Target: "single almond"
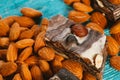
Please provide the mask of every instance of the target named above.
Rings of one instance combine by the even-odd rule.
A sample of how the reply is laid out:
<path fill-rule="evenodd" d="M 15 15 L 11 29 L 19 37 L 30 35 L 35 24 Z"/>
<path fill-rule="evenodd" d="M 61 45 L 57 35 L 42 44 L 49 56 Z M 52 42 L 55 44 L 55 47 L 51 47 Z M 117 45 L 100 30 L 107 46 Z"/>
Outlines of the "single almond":
<path fill-rule="evenodd" d="M 4 48 L 8 47 L 8 46 L 10 42 L 8 37 L 1 37 L 0 40 L 0 46 Z"/>
<path fill-rule="evenodd" d="M 87 72 L 84 72 L 83 75 L 83 80 L 96 80 L 95 76 L 94 76 L 91 74 Z"/>
<path fill-rule="evenodd" d="M 31 27 L 35 24 L 34 20 L 28 17 L 23 16 L 19 17 L 20 16 L 16 16 L 13 18 L 18 24 L 19 22 L 20 26 L 25 27 Z"/>
<path fill-rule="evenodd" d="M 24 30 L 26 31 L 22 31 L 19 37 L 19 39 L 29 39 L 33 37 L 34 33 L 32 30 Z"/>
<path fill-rule="evenodd" d="M 113 34 L 112 35 L 114 38 L 118 43 L 120 46 L 120 31 L 119 33 Z"/>
<path fill-rule="evenodd" d="M 7 61 L 15 62 L 13 61 L 17 60 L 18 50 L 15 45 L 15 43 L 11 43 L 8 48 L 7 53 Z"/>
<path fill-rule="evenodd" d="M 13 20 L 12 16 L 8 16 L 10 17 L 7 17 L 1 20 L 2 21 L 9 25 L 10 27 L 14 22 L 14 18 Z"/>
<path fill-rule="evenodd" d="M 41 31 L 41 30 L 40 26 L 36 25 L 33 25 L 31 29 L 34 33 L 33 37 L 35 40 L 37 36 Z"/>
<path fill-rule="evenodd" d="M 80 2 L 82 0 L 64 0 L 64 2 L 68 5 L 70 5 L 75 2 Z"/>
<path fill-rule="evenodd" d="M 45 44 L 44 37 L 46 32 L 45 31 L 41 31 L 43 32 L 40 32 L 37 36 L 35 40 L 34 51 L 36 52 L 41 48 L 45 46 Z"/>
<path fill-rule="evenodd" d="M 6 36 L 9 30 L 9 28 L 8 24 L 2 21 L 0 21 L 0 36 Z"/>
<path fill-rule="evenodd" d="M 103 34 L 104 32 L 103 28 L 102 28 L 96 23 L 91 22 L 87 24 L 86 27 L 89 28 L 90 28 L 99 32 Z"/>
<path fill-rule="evenodd" d="M 86 13 L 78 11 L 72 10 L 74 11 L 70 11 L 68 15 L 69 19 L 70 19 L 76 22 L 82 23 L 88 21 L 90 17 L 90 15 Z"/>
<path fill-rule="evenodd" d="M 112 37 L 111 36 L 107 36 L 107 50 L 109 55 L 113 56 L 118 54 L 119 50 L 119 45 L 116 40 Z"/>
<path fill-rule="evenodd" d="M 37 18 L 43 15 L 42 14 L 42 13 L 36 10 L 31 8 L 26 7 L 21 9 L 21 13 L 25 16 L 33 18 Z"/>
<path fill-rule="evenodd" d="M 31 72 L 30 71 L 27 65 L 26 64 L 22 64 L 21 67 L 20 74 L 22 78 L 22 80 L 32 80 Z"/>
<path fill-rule="evenodd" d="M 75 2 L 73 5 L 73 8 L 78 11 L 86 12 L 90 12 L 94 10 L 93 9 L 92 7 L 85 4 L 79 2 Z"/>
<path fill-rule="evenodd" d="M 120 72 L 120 56 L 114 56 L 110 58 L 110 65 L 117 70 L 119 70 Z"/>
<path fill-rule="evenodd" d="M 35 66 L 31 66 L 33 67 L 30 69 L 32 77 L 33 80 L 44 80 L 43 75 L 40 69 L 37 65 L 33 65 Z"/>
<path fill-rule="evenodd" d="M 51 48 L 48 47 L 44 47 L 38 51 L 38 55 L 39 55 L 41 59 L 43 59 L 47 61 L 50 61 L 54 59 L 55 55 L 55 51 Z"/>
<path fill-rule="evenodd" d="M 33 39 L 23 39 L 21 40 L 20 40 L 15 43 L 17 48 L 21 48 L 30 47 L 33 45 L 34 41 Z M 40 43 L 39 42 L 39 44 L 40 44 Z"/>
<path fill-rule="evenodd" d="M 91 2 L 91 0 L 82 0 L 80 1 L 86 5 L 90 6 Z"/>
<path fill-rule="evenodd" d="M 110 34 L 115 34 L 120 32 L 120 22 L 119 22 L 115 24 L 110 28 Z"/>
<path fill-rule="evenodd" d="M 22 80 L 22 79 L 19 73 L 15 74 L 12 80 Z"/>
<path fill-rule="evenodd" d="M 28 47 L 24 49 L 21 53 L 18 58 L 19 61 L 23 61 L 27 59 L 32 53 L 32 47 Z"/>
<path fill-rule="evenodd" d="M 14 41 L 17 40 L 20 34 L 20 25 L 18 23 L 14 23 L 10 29 L 10 31 L 9 35 L 10 41 Z"/>
<path fill-rule="evenodd" d="M 16 73 L 17 68 L 17 64 L 13 62 L 5 62 L 5 64 L 4 62 L 0 68 L 0 74 L 5 77 L 6 76 L 8 76 L 14 73 L 15 71 Z"/>
<path fill-rule="evenodd" d="M 62 62 L 63 66 L 63 68 L 65 68 L 75 75 L 76 76 L 81 80 L 83 76 L 83 69 L 80 63 L 72 60 L 66 60 Z"/>
<path fill-rule="evenodd" d="M 107 0 L 113 4 L 118 5 L 120 4 L 120 0 Z"/>
<path fill-rule="evenodd" d="M 107 21 L 105 17 L 102 13 L 98 12 L 93 12 L 95 13 L 92 13 L 91 17 L 91 21 L 98 24 L 98 26 L 99 24 L 101 28 L 102 26 L 103 30 L 106 26 L 107 25 Z"/>

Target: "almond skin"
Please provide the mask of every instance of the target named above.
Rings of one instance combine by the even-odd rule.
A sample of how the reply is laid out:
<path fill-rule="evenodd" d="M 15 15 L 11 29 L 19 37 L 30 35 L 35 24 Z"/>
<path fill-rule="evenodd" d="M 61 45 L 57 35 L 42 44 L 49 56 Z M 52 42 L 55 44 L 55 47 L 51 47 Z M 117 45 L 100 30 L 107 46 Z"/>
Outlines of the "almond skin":
<path fill-rule="evenodd" d="M 17 64 L 12 62 L 5 62 L 5 64 L 4 62 L 0 68 L 0 74 L 5 77 L 6 76 L 8 76 L 14 73 L 17 69 Z"/>
<path fill-rule="evenodd" d="M 14 18 L 13 20 L 12 16 L 8 16 L 10 17 L 7 17 L 1 20 L 2 21 L 6 23 L 6 24 L 10 26 L 14 23 Z"/>
<path fill-rule="evenodd" d="M 27 47 L 31 47 L 33 45 L 34 41 L 33 39 L 23 39 L 21 40 L 20 40 L 15 43 L 16 45 L 16 47 L 21 49 Z"/>
<path fill-rule="evenodd" d="M 82 0 L 80 1 L 86 5 L 90 6 L 91 2 L 90 0 Z"/>
<path fill-rule="evenodd" d="M 88 21 L 90 17 L 90 15 L 86 13 L 78 11 L 72 10 L 74 11 L 70 11 L 68 15 L 69 19 L 70 19 L 76 22 L 81 23 Z"/>
<path fill-rule="evenodd" d="M 0 21 L 0 38 L 2 36 L 6 36 L 9 30 L 9 27 L 7 23 Z"/>
<path fill-rule="evenodd" d="M 84 72 L 83 75 L 83 80 L 96 80 L 96 78 L 91 74 L 87 72 Z"/>
<path fill-rule="evenodd" d="M 19 73 L 15 74 L 12 80 L 22 80 L 22 79 Z"/>
<path fill-rule="evenodd" d="M 0 80 L 4 80 L 1 74 L 0 75 Z"/>
<path fill-rule="evenodd" d="M 92 13 L 91 17 L 91 21 L 98 24 L 98 26 L 99 24 L 101 28 L 102 26 L 103 30 L 106 26 L 107 24 L 107 21 L 104 15 L 99 12 L 95 12 L 93 13 Z"/>
<path fill-rule="evenodd" d="M 81 80 L 83 76 L 83 69 L 80 63 L 77 62 L 72 60 L 66 60 L 62 62 L 63 66 L 63 68 L 65 68 L 75 75 L 76 76 Z"/>
<path fill-rule="evenodd" d="M 9 35 L 10 41 L 14 41 L 17 40 L 20 34 L 20 25 L 18 23 L 14 23 L 10 29 L 10 31 Z"/>
<path fill-rule="evenodd" d="M 0 40 L 0 46 L 4 48 L 8 47 L 8 46 L 10 42 L 8 37 L 1 37 Z"/>
<path fill-rule="evenodd" d="M 104 32 L 103 28 L 102 28 L 96 23 L 90 22 L 85 26 L 88 28 L 90 28 L 99 32 L 103 34 Z"/>
<path fill-rule="evenodd" d="M 21 11 L 21 13 L 25 16 L 33 18 L 37 18 L 43 15 L 42 14 L 42 13 L 34 9 L 26 7 L 27 8 L 22 8 Z"/>
<path fill-rule="evenodd" d="M 116 34 L 120 32 L 120 22 L 115 24 L 110 28 L 110 34 Z"/>
<path fill-rule="evenodd" d="M 28 17 L 23 16 L 19 17 L 20 16 L 14 16 L 13 18 L 20 26 L 25 27 L 31 27 L 35 24 L 34 20 Z"/>
<path fill-rule="evenodd" d="M 18 49 L 16 48 L 15 43 L 11 43 L 8 48 L 7 53 L 7 61 L 15 62 L 13 61 L 17 60 L 18 53 Z"/>
<path fill-rule="evenodd" d="M 55 55 L 55 51 L 51 48 L 48 47 L 44 47 L 38 51 L 38 55 L 39 55 L 41 59 L 43 59 L 47 61 L 50 61 L 54 59 Z"/>
<path fill-rule="evenodd" d="M 79 2 L 75 2 L 73 5 L 73 8 L 78 11 L 86 12 L 90 12 L 93 11 L 92 7 L 89 6 Z"/>
<path fill-rule="evenodd" d="M 118 43 L 120 46 L 120 31 L 119 33 L 113 34 L 112 35 L 114 38 Z"/>
<path fill-rule="evenodd" d="M 70 5 L 75 2 L 80 2 L 82 0 L 64 0 L 64 4 L 65 3 L 68 5 Z"/>
<path fill-rule="evenodd" d="M 120 0 L 107 0 L 113 4 L 119 5 L 120 4 Z"/>
<path fill-rule="evenodd" d="M 112 37 L 111 36 L 107 36 L 107 47 L 108 45 L 107 50 L 109 55 L 113 56 L 118 54 L 119 50 L 119 45 L 116 40 Z"/>
<path fill-rule="evenodd" d="M 120 72 L 120 56 L 114 56 L 110 58 L 110 65 L 117 70 L 119 70 Z"/>

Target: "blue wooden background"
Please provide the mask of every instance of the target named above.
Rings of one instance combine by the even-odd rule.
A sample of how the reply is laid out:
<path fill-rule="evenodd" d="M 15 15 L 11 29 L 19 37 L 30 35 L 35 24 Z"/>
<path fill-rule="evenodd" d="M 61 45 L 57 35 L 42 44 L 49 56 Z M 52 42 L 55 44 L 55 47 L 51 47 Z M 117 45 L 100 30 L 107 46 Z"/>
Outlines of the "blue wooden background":
<path fill-rule="evenodd" d="M 43 13 L 43 17 L 51 18 L 53 16 L 59 14 L 61 14 L 67 17 L 69 11 L 73 9 L 72 8 L 68 6 L 65 4 L 64 4 L 63 0 L 0 0 L 0 14 L 2 17 L 3 18 L 4 18 L 11 15 L 21 15 L 20 10 L 21 8 L 26 7 L 30 7 L 38 10 L 42 12 Z M 106 63 L 104 73 L 103 75 L 104 79 L 102 80 L 120 80 L 120 71 L 118 71 L 114 69 L 111 67 L 110 68 L 109 62 L 109 58 L 108 58 Z M 106 29 L 105 32 L 108 36 L 109 35 L 109 31 L 110 30 Z"/>

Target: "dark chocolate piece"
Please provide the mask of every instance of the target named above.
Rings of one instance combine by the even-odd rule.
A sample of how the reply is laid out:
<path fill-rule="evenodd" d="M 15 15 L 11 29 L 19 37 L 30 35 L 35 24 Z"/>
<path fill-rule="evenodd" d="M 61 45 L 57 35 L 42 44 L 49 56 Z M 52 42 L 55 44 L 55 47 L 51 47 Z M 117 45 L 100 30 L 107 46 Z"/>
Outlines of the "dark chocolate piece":
<path fill-rule="evenodd" d="M 80 80 L 75 76 L 71 73 L 71 72 L 64 68 L 60 70 L 59 69 L 58 73 L 57 73 L 52 77 L 48 80 Z"/>

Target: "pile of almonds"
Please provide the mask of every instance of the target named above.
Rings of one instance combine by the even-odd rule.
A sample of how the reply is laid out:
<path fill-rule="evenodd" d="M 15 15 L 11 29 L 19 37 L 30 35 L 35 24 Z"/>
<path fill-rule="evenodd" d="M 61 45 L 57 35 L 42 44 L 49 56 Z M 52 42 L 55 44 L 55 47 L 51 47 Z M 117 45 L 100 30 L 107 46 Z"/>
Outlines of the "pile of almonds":
<path fill-rule="evenodd" d="M 84 25 L 86 26 L 84 27 L 88 27 L 90 28 L 98 31 L 102 33 L 104 33 L 104 29 L 107 28 L 108 24 L 107 25 L 107 20 L 104 14 L 100 12 L 95 11 L 91 6 L 91 1 L 89 0 L 64 0 L 64 1 L 67 5 L 72 6 L 74 10 L 70 11 L 68 15 L 68 18 L 76 22 L 76 23 L 80 23 Z M 110 57 L 110 65 L 117 70 L 119 70 L 120 72 L 120 64 L 119 59 L 120 61 L 120 56 L 118 55 L 120 50 L 120 22 L 118 22 L 114 24 L 110 29 L 110 35 L 112 36 L 108 36 L 107 34 L 107 43 L 106 43 L 108 54 Z M 84 77 L 82 78 L 86 78 L 82 80 L 97 80 L 92 76 L 91 78 L 91 75 L 87 73 L 83 74 Z M 120 1 L 118 0 L 109 0 L 109 2 L 111 2 L 113 4 L 120 4 Z"/>

